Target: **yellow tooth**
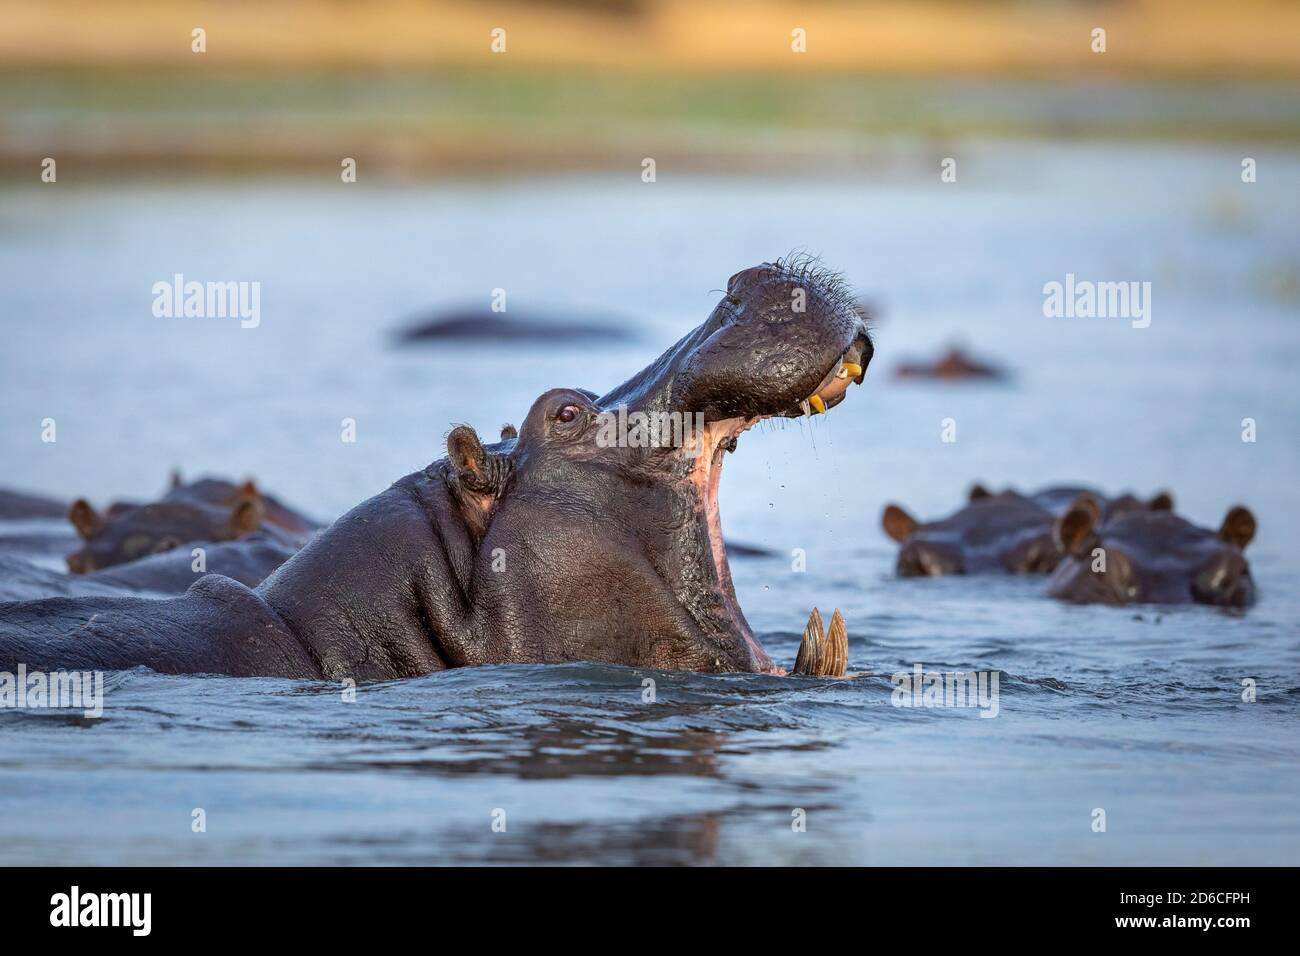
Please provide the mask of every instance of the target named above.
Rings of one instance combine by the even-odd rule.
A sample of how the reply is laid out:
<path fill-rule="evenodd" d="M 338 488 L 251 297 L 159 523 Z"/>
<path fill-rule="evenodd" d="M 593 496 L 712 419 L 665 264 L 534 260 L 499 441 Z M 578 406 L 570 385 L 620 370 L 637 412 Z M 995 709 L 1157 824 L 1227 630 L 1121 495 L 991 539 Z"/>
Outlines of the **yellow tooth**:
<path fill-rule="evenodd" d="M 856 364 L 847 362 L 842 365 L 843 370 L 847 372 L 850 378 L 856 378 L 862 375 L 862 367 Z"/>
<path fill-rule="evenodd" d="M 820 396 L 814 393 L 808 400 L 810 404 L 817 413 L 826 413 L 826 408 L 824 402 Z"/>

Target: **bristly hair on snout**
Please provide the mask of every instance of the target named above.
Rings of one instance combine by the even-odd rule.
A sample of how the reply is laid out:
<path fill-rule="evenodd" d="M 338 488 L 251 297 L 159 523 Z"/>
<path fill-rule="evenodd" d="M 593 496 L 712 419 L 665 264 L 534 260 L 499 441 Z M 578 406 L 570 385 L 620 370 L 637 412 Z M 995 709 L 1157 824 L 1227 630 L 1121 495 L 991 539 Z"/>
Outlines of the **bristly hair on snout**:
<path fill-rule="evenodd" d="M 833 305 L 855 313 L 862 319 L 869 339 L 871 334 L 870 322 L 872 317 L 854 294 L 843 273 L 824 265 L 820 257 L 801 249 L 794 249 L 785 256 L 779 258 L 771 265 L 781 277 L 800 284 L 815 287 L 820 295 L 829 300 Z"/>

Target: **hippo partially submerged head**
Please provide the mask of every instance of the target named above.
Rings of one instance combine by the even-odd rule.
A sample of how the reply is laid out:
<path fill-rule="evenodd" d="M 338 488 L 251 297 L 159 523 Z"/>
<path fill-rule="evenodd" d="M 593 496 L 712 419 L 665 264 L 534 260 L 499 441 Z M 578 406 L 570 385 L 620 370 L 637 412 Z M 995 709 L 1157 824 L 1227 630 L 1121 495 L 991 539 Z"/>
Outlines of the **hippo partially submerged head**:
<path fill-rule="evenodd" d="M 1228 512 L 1218 531 L 1201 528 L 1168 511 L 1127 511 L 1103 523 L 1088 509 L 1071 508 L 1054 523 L 1054 535 L 1065 557 L 1048 582 L 1050 596 L 1077 603 L 1133 604 L 1140 603 L 1199 603 L 1229 607 L 1244 607 L 1254 602 L 1255 589 L 1243 551 L 1256 533 L 1256 520 L 1249 510 L 1238 505 Z"/>
<path fill-rule="evenodd" d="M 70 573 L 87 574 L 169 551 L 191 543 L 227 542 L 242 539 L 266 526 L 269 534 L 280 537 L 285 545 L 300 544 L 317 525 L 261 491 L 251 479 L 239 484 L 208 477 L 184 484 L 174 472 L 170 489 L 159 501 L 143 504 L 117 502 L 101 513 L 84 498 L 74 501 L 67 514 L 82 539 L 82 546 L 66 558 Z"/>
<path fill-rule="evenodd" d="M 133 599 L 32 602 L 0 609 L 0 666 L 8 658 L 109 669 L 143 663 L 161 670 L 385 680 L 470 664 L 594 660 L 670 669 L 781 673 L 755 639 L 737 603 L 721 534 L 717 494 L 723 459 L 742 433 L 764 418 L 823 413 L 843 400 L 850 383 L 861 382 L 873 350 L 863 319 L 836 277 L 798 260 L 760 265 L 736 274 L 710 317 L 635 376 L 603 396 L 572 387 L 547 391 L 534 402 L 517 434 L 486 446 L 469 427 L 459 426 L 448 435 L 448 456 L 356 507 L 251 591 L 219 575 L 207 575 L 181 598 L 144 605 Z M 848 641 L 838 612 L 825 633 L 814 613 L 796 664 L 796 673 L 843 674 Z M 76 629 L 76 643 L 56 637 Z"/>
<path fill-rule="evenodd" d="M 231 541 L 250 535 L 261 526 L 264 514 L 260 500 L 250 495 L 225 508 L 184 502 L 161 501 L 137 506 L 114 506 L 102 515 L 83 498 L 75 501 L 69 511 L 69 518 L 83 540 L 81 547 L 67 556 L 68 569 L 75 574 L 86 574 L 169 551 L 191 541 Z"/>
<path fill-rule="evenodd" d="M 901 545 L 896 565 L 899 577 L 934 576 L 996 572 L 1019 574 L 1050 573 L 1059 563 L 1063 554 L 1052 531 L 1055 518 L 1074 507 L 1087 508 L 1101 521 L 1131 511 L 1168 511 L 1173 507 L 1170 494 L 1162 492 L 1145 502 L 1128 493 L 1111 499 L 1092 489 L 1076 486 L 1052 486 L 1026 496 L 1010 489 L 994 494 L 977 483 L 970 491 L 967 505 L 947 518 L 921 524 L 897 504 L 888 504 L 881 515 L 884 532 Z"/>

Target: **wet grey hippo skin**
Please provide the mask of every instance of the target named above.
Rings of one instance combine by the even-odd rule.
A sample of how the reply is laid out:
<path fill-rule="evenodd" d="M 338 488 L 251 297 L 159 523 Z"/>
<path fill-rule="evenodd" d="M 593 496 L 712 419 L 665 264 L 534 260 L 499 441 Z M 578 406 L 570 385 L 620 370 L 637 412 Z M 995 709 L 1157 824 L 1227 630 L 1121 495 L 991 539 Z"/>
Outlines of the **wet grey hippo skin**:
<path fill-rule="evenodd" d="M 535 400 L 516 436 L 485 447 L 471 429 L 460 425 L 448 435 L 448 455 L 355 507 L 253 590 L 213 573 L 176 598 L 60 598 L 0 605 L 0 667 L 111 669 L 142 665 L 166 672 L 372 680 L 412 676 L 444 668 L 500 662 L 552 662 L 583 659 L 671 669 L 781 673 L 754 638 L 735 598 L 720 527 L 716 496 L 723 458 L 743 432 L 767 416 L 795 417 L 836 406 L 865 373 L 873 347 L 853 301 L 834 276 L 799 262 L 762 265 L 736 274 L 710 317 L 639 373 L 601 398 L 575 388 L 550 390 Z M 623 406 L 630 413 L 699 413 L 704 428 L 684 447 L 639 447 L 602 441 L 609 413 Z M 843 656 L 843 624 L 832 621 L 830 644 Z"/>
<path fill-rule="evenodd" d="M 1170 512 L 1128 511 L 1100 523 L 1095 513 L 1088 508 L 1072 508 L 1055 521 L 1054 534 L 1064 557 L 1048 581 L 1048 595 L 1068 602 L 1122 605 L 1143 603 L 1166 604 L 1195 603 L 1242 608 L 1254 603 L 1256 591 L 1243 551 L 1254 537 L 1257 522 L 1249 509 L 1238 505 L 1228 511 L 1218 531 L 1201 528 Z"/>
<path fill-rule="evenodd" d="M 1054 569 L 1063 557 L 1052 531 L 1055 519 L 1077 503 L 1087 503 L 1103 521 L 1126 512 L 1143 510 L 1166 511 L 1173 508 L 1172 497 L 1162 492 L 1146 503 L 1128 494 L 1110 500 L 1093 489 L 1074 486 L 1054 486 L 1026 496 L 1010 489 L 994 495 L 978 484 L 971 489 L 968 505 L 945 519 L 921 524 L 895 503 L 885 507 L 881 523 L 888 536 L 901 544 L 895 572 L 902 577 L 989 573 L 1047 573 Z"/>
<path fill-rule="evenodd" d="M 185 485 L 174 474 L 172 488 L 158 501 L 145 504 L 117 502 L 101 514 L 84 499 L 77 499 L 68 510 L 68 517 L 81 538 L 81 546 L 67 555 L 68 570 L 75 574 L 88 574 L 176 549 L 188 551 L 197 544 L 236 541 L 259 531 L 274 537 L 285 547 L 295 549 L 303 544 L 320 525 L 260 491 L 251 480 L 238 484 L 208 477 Z M 279 563 L 265 567 L 263 576 Z"/>

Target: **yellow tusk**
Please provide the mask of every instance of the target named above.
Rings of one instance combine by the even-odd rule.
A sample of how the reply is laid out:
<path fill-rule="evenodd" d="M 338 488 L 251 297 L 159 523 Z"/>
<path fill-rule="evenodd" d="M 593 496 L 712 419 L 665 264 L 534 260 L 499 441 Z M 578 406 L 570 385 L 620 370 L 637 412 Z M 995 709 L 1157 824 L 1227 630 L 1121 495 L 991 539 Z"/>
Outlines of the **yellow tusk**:
<path fill-rule="evenodd" d="M 863 371 L 861 367 L 854 363 L 847 363 L 843 363 L 843 369 L 847 371 L 849 377 L 854 378 L 860 377 Z"/>
<path fill-rule="evenodd" d="M 816 412 L 824 414 L 826 411 L 826 407 L 822 399 L 819 395 L 813 394 L 808 400 L 809 404 L 814 408 Z"/>

